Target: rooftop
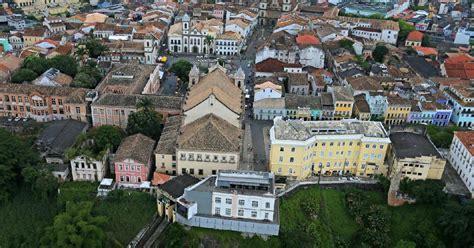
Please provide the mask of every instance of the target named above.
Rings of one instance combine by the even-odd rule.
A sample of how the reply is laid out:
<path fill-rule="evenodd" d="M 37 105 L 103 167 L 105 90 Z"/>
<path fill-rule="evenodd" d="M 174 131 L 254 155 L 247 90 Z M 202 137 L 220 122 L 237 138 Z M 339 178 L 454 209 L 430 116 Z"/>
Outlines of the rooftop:
<path fill-rule="evenodd" d="M 456 130 L 455 135 L 466 148 L 470 153 L 472 157 L 473 155 L 474 157 L 474 131 L 457 131 Z"/>
<path fill-rule="evenodd" d="M 358 110 L 359 112 L 364 113 L 370 113 L 370 108 L 363 94 L 359 95 L 358 94 L 355 98 L 355 106 Z"/>
<path fill-rule="evenodd" d="M 148 65 L 118 64 L 114 64 L 113 68 L 110 71 L 98 85 L 96 88 L 101 94 L 111 93 L 130 94 L 141 94 L 151 74 L 156 67 L 152 65 Z"/>
<path fill-rule="evenodd" d="M 274 175 L 270 172 L 250 171 L 228 170 L 220 170 L 217 176 L 212 176 L 206 179 L 191 190 L 206 192 L 217 192 L 250 195 L 274 196 Z"/>
<path fill-rule="evenodd" d="M 87 123 L 82 122 L 74 120 L 59 120 L 50 123 L 41 133 L 38 138 L 35 142 L 39 149 L 48 153 L 60 154 L 62 155 L 66 149 L 72 146 L 76 142 L 76 138 L 87 128 Z"/>
<path fill-rule="evenodd" d="M 295 86 L 309 86 L 308 76 L 307 73 L 288 73 L 288 84 L 290 87 Z"/>
<path fill-rule="evenodd" d="M 160 186 L 159 187 L 160 190 L 167 193 L 172 197 L 176 199 L 183 195 L 185 188 L 186 188 L 195 184 L 199 182 L 200 180 L 188 174 L 183 174 L 173 178 Z"/>
<path fill-rule="evenodd" d="M 439 158 L 442 158 L 435 146 L 434 146 L 426 136 L 419 134 L 408 132 L 396 132 L 389 135 L 395 154 L 399 158 L 411 158 L 423 156 L 435 156 Z"/>
<path fill-rule="evenodd" d="M 257 101 L 254 102 L 254 108 L 265 109 L 284 109 L 285 107 L 285 99 L 287 98 L 267 98 Z"/>
<path fill-rule="evenodd" d="M 179 129 L 182 123 L 183 116 L 179 115 L 175 116 L 171 116 L 167 117 L 159 140 L 155 150 L 155 154 L 175 154 L 176 144 L 177 144 L 177 140 L 179 133 Z"/>
<path fill-rule="evenodd" d="M 423 33 L 419 32 L 421 31 L 412 31 L 408 34 L 407 39 L 409 41 L 421 42 L 423 37 Z"/>
<path fill-rule="evenodd" d="M 185 149 L 209 151 L 230 152 L 238 152 L 240 149 L 242 130 L 239 128 L 234 126 L 223 119 L 213 114 L 208 114 L 186 125 L 181 128 L 181 133 L 178 138 L 178 147 L 181 149 Z"/>
<path fill-rule="evenodd" d="M 284 99 L 285 101 L 285 105 L 287 109 L 309 108 L 312 109 L 321 109 L 322 106 L 321 101 L 321 97 L 317 96 L 305 96 L 293 94 L 286 94 Z"/>
<path fill-rule="evenodd" d="M 154 148 L 155 142 L 154 140 L 142 134 L 138 133 L 127 137 L 123 139 L 117 150 L 114 158 L 115 162 L 119 162 L 128 159 L 132 159 L 146 165 L 151 158 L 152 153 Z"/>
<path fill-rule="evenodd" d="M 284 120 L 279 117 L 275 118 L 273 127 L 275 139 L 280 140 L 291 140 L 304 141 L 314 136 L 323 135 L 362 135 L 366 137 L 381 138 L 388 138 L 387 134 L 381 122 L 351 120 L 333 121 L 313 121 L 291 120 Z"/>
<path fill-rule="evenodd" d="M 171 110 L 178 110 L 181 108 L 182 98 L 174 96 L 150 95 L 141 95 L 139 94 L 127 95 L 108 93 L 99 98 L 100 99 L 91 105 L 111 106 L 118 107 L 126 107 L 135 109 L 136 105 L 139 101 L 141 99 L 147 98 L 151 100 L 155 109 L 160 110 L 166 109 Z"/>

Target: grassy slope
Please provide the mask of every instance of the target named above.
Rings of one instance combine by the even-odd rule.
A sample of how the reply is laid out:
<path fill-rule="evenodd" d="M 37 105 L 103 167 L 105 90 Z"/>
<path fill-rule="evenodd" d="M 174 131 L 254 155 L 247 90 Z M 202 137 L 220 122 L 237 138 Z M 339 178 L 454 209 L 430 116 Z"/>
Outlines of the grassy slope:
<path fill-rule="evenodd" d="M 97 185 L 96 183 L 81 182 L 67 182 L 61 186 L 60 193 L 57 200 L 43 201 L 39 201 L 32 197 L 30 192 L 26 190 L 19 191 L 11 201 L 6 204 L 0 205 L 0 246 L 11 247 L 19 246 L 21 243 L 26 242 L 26 247 L 35 247 L 41 237 L 41 232 L 46 227 L 52 225 L 54 216 L 63 210 L 66 201 L 95 201 L 94 214 L 99 215 L 107 216 L 109 220 L 104 229 L 112 241 L 119 246 L 126 246 L 144 226 L 150 222 L 153 215 L 156 211 L 155 199 L 146 193 L 136 192 L 122 194 L 119 200 L 100 200 L 95 197 Z"/>
<path fill-rule="evenodd" d="M 18 246 L 22 243 L 24 243 L 26 247 L 35 247 L 38 243 L 41 237 L 41 233 L 44 228 L 52 224 L 54 216 L 55 216 L 58 210 L 57 205 L 55 200 L 51 200 L 39 201 L 35 200 L 29 190 L 21 189 L 15 195 L 10 202 L 0 205 L 0 244 L 2 244 L 6 247 L 14 247 Z"/>
<path fill-rule="evenodd" d="M 301 223 L 308 218 L 300 209 L 300 203 L 302 199 L 309 197 L 316 197 L 324 202 L 323 214 L 322 218 L 331 229 L 333 238 L 340 237 L 349 243 L 358 230 L 358 226 L 348 211 L 345 205 L 345 196 L 344 192 L 330 189 L 321 191 L 316 188 L 312 188 L 299 191 L 288 197 L 280 200 L 280 233 L 301 229 Z M 410 240 L 409 235 L 416 229 L 416 222 L 425 221 L 432 224 L 433 228 L 436 228 L 435 221 L 441 210 L 440 207 L 421 205 L 412 205 L 388 209 L 392 212 L 391 224 L 391 237 L 394 245 L 401 239 Z M 239 247 L 246 247 L 250 246 L 259 247 L 279 247 L 282 242 L 276 237 L 272 237 L 266 242 L 259 238 L 243 238 L 239 233 L 228 231 L 219 231 L 200 228 L 193 228 L 188 233 L 189 237 L 203 239 L 212 240 L 221 247 L 235 247 L 235 244 L 239 244 Z M 379 192 L 366 191 L 372 203 L 377 204 L 386 204 L 386 197 Z"/>
<path fill-rule="evenodd" d="M 94 214 L 100 215 L 108 217 L 108 222 L 105 227 L 105 230 L 114 241 L 117 241 L 125 247 L 138 233 L 142 228 L 152 220 L 152 216 L 156 213 L 156 202 L 153 197 L 145 193 L 137 192 L 124 193 L 126 194 L 121 195 L 119 199 L 106 199 L 97 201 L 94 208 Z"/>

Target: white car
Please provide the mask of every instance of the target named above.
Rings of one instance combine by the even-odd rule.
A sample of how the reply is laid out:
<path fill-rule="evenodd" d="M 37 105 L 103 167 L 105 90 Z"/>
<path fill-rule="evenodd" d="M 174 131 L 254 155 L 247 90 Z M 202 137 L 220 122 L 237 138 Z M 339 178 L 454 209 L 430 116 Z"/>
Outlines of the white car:
<path fill-rule="evenodd" d="M 8 120 L 10 123 L 13 119 L 13 117 L 9 117 Z"/>
<path fill-rule="evenodd" d="M 21 117 L 16 117 L 14 120 L 17 122 L 21 120 Z"/>

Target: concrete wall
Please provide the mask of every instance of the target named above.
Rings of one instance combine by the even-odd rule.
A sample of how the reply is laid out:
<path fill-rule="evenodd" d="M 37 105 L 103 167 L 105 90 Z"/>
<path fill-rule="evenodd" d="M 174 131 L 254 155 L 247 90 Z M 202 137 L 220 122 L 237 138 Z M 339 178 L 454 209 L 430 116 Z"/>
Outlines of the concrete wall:
<path fill-rule="evenodd" d="M 190 226 L 215 229 L 222 230 L 229 230 L 248 233 L 253 233 L 265 235 L 273 235 L 277 236 L 279 232 L 279 224 L 273 223 L 264 223 L 248 221 L 244 221 L 235 219 L 227 219 L 211 216 L 194 216 L 192 219 L 188 220 L 176 213 L 177 222 Z"/>

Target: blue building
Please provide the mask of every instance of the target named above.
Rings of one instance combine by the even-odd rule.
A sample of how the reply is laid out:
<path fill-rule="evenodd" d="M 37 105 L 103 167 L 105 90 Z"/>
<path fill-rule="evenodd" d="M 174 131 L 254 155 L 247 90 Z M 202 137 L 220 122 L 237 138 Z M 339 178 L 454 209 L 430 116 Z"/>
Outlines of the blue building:
<path fill-rule="evenodd" d="M 470 86 L 451 86 L 445 90 L 445 94 L 448 98 L 448 105 L 452 108 L 453 112 L 450 120 L 458 126 L 463 127 L 470 127 L 474 126 L 474 87 Z"/>

